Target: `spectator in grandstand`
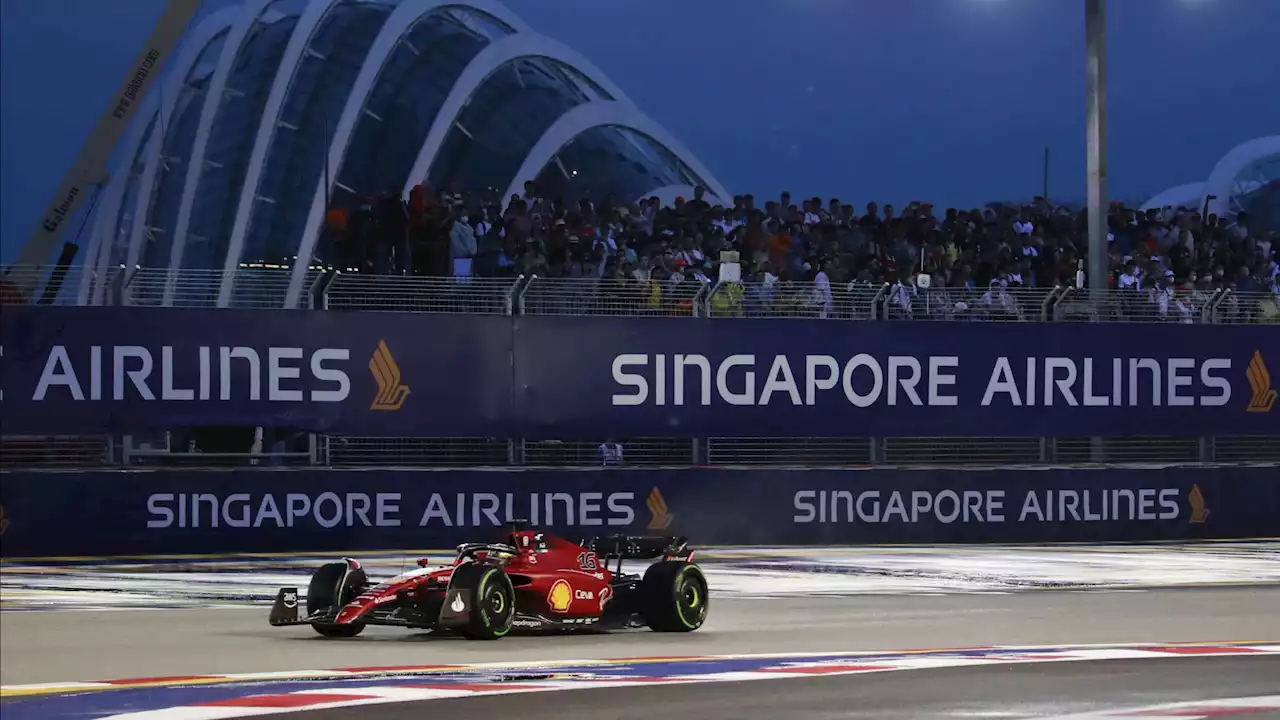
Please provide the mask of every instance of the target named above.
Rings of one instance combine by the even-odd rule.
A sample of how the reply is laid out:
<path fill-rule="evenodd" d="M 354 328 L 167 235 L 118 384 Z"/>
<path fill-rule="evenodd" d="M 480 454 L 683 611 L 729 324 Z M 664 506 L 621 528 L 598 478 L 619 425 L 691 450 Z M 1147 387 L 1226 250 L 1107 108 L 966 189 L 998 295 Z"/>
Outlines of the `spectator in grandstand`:
<path fill-rule="evenodd" d="M 402 192 L 400 188 L 392 187 L 377 198 L 373 211 L 377 228 L 375 237 L 374 258 L 375 272 L 381 274 L 407 274 L 412 267 L 408 244 L 408 220 L 407 205 L 402 199 Z"/>
<path fill-rule="evenodd" d="M 872 299 L 895 316 L 961 318 L 989 313 L 1026 318 L 1055 287 L 1072 286 L 1087 262 L 1087 216 L 1083 210 L 1052 206 L 1044 197 L 1025 204 L 936 210 L 929 202 L 913 201 L 897 212 L 894 206 L 869 201 L 860 216 L 842 199 L 809 197 L 796 204 L 787 190 L 758 210 L 753 196 L 738 196 L 722 207 L 711 205 L 702 187 L 664 207 L 656 198 L 550 197 L 532 182 L 501 206 L 492 189 L 471 193 L 415 188 L 400 214 L 371 211 L 368 200 L 352 210 L 341 233 L 344 262 L 350 256 L 364 272 L 407 270 L 424 275 L 453 275 L 455 259 L 470 260 L 472 274 L 487 276 L 533 275 L 580 280 L 589 297 L 629 298 L 648 309 L 681 311 L 700 285 L 717 281 L 722 252 L 735 252 L 748 288 L 735 305 L 749 314 L 785 311 L 817 316 L 868 317 Z M 1252 231 L 1250 215 L 1242 213 L 1230 224 L 1191 208 L 1135 211 L 1113 203 L 1108 219 L 1109 285 L 1131 299 L 1121 302 L 1130 311 L 1171 318 L 1204 308 L 1216 292 L 1275 292 L 1279 275 L 1274 237 Z M 403 226 L 410 240 L 403 249 L 392 247 Z M 915 281 L 920 273 L 930 276 L 928 288 Z M 599 278 L 611 281 L 595 289 Z"/>
<path fill-rule="evenodd" d="M 475 228 L 463 204 L 455 204 L 452 210 L 452 225 L 450 231 L 450 246 L 454 275 L 471 275 L 471 261 L 476 256 L 478 247 Z"/>
<path fill-rule="evenodd" d="M 623 463 L 623 448 L 621 444 L 612 439 L 609 439 L 599 445 L 597 452 L 601 466 L 621 466 Z"/>

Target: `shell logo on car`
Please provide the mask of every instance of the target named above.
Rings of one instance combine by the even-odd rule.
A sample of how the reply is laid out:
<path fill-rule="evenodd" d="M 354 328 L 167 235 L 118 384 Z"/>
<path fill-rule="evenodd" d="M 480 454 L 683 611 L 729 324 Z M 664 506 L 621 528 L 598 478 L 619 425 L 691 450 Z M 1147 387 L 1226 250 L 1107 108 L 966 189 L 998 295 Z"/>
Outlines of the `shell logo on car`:
<path fill-rule="evenodd" d="M 573 592 L 571 587 L 567 581 L 563 579 L 559 579 L 552 586 L 547 597 L 547 603 L 551 610 L 562 613 L 568 611 L 573 599 Z"/>

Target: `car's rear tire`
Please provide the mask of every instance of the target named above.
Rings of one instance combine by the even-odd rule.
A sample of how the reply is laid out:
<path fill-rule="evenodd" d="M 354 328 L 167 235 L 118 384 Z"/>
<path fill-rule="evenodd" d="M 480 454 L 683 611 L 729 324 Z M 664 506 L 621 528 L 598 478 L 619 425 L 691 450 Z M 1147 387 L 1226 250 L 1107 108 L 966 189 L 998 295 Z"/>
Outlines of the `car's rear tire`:
<path fill-rule="evenodd" d="M 699 629 L 705 621 L 709 605 L 709 589 L 703 573 L 697 565 L 683 561 L 663 561 L 653 565 L 646 571 L 639 589 L 641 603 L 640 610 L 646 624 L 653 630 L 659 632 L 688 632 Z"/>
<path fill-rule="evenodd" d="M 464 637 L 475 640 L 495 640 L 505 636 L 512 630 L 515 613 L 515 592 L 510 579 L 500 566 L 480 564 L 464 564 L 454 570 L 451 581 L 451 588 L 460 592 L 470 611 L 466 624 L 460 630 Z"/>
<path fill-rule="evenodd" d="M 328 608 L 340 608 L 355 598 L 367 583 L 366 572 L 361 568 L 350 570 L 346 562 L 325 564 L 314 573 L 309 584 L 306 600 L 308 614 Z M 353 637 L 361 633 L 366 626 L 362 623 L 350 624 L 312 624 L 312 628 L 319 634 L 325 637 Z"/>

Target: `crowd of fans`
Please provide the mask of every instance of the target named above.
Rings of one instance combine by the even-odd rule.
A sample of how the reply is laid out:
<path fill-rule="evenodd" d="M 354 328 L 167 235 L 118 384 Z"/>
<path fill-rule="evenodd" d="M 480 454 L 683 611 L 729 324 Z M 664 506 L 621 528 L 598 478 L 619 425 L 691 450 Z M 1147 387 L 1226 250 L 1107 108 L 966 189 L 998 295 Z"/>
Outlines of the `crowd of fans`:
<path fill-rule="evenodd" d="M 936 208 L 928 202 L 913 202 L 902 208 L 870 202 L 860 209 L 836 199 L 792 198 L 788 191 L 759 205 L 751 195 L 734 197 L 731 207 L 712 206 L 701 188 L 665 207 L 655 197 L 633 202 L 587 195 L 574 202 L 544 195 L 530 182 L 523 193 L 503 201 L 493 192 L 476 195 L 414 187 L 406 204 L 394 188 L 350 211 L 335 209 L 329 215 L 328 231 L 333 265 L 365 272 L 441 276 L 575 278 L 616 280 L 596 285 L 614 301 L 668 308 L 672 298 L 686 304 L 700 284 L 717 281 L 724 252 L 736 253 L 742 283 L 712 297 L 714 309 L 735 314 L 785 314 L 836 316 L 877 312 L 871 300 L 889 317 L 938 316 L 1023 316 L 1041 311 L 1036 300 L 1055 287 L 1073 287 L 1086 267 L 1087 228 L 1085 211 L 1053 206 L 1042 197 L 1022 206 L 991 205 L 981 209 Z M 1199 315 L 1214 297 L 1264 297 L 1247 312 L 1272 314 L 1277 306 L 1266 295 L 1280 297 L 1277 233 L 1257 231 L 1246 212 L 1228 222 L 1190 207 L 1137 211 L 1114 203 L 1109 214 L 1109 285 L 1130 309 L 1186 322 Z"/>

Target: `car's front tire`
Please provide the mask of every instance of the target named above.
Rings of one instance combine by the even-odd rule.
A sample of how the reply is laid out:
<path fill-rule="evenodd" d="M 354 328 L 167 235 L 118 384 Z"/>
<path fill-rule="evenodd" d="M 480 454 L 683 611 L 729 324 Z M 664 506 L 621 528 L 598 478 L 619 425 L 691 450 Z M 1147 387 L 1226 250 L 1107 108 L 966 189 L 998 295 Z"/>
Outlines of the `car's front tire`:
<path fill-rule="evenodd" d="M 312 575 L 306 598 L 306 605 L 308 614 L 328 608 L 341 608 L 355 598 L 368 581 L 365 571 L 360 567 L 350 571 L 346 562 L 324 564 Z M 312 624 L 312 628 L 320 635 L 333 638 L 352 637 L 360 634 L 366 626 L 362 622 L 349 624 Z"/>

